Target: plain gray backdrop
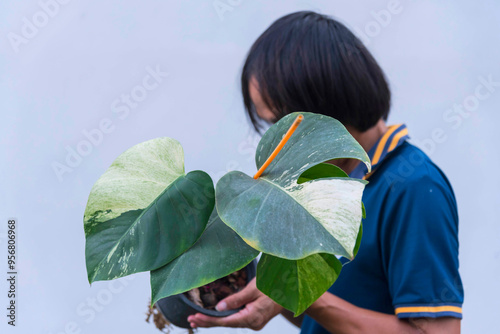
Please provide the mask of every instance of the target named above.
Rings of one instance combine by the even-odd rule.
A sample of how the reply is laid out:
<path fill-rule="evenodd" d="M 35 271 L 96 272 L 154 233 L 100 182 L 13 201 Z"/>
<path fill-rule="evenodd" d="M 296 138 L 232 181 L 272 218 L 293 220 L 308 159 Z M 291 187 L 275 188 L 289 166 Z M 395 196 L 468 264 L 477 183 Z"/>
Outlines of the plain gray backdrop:
<path fill-rule="evenodd" d="M 180 1 L 110 1 L 102 2 L 30 0 L 0 2 L 0 88 L 1 132 L 0 268 L 0 310 L 6 307 L 6 224 L 9 217 L 18 218 L 18 316 L 16 329 L 7 326 L 4 311 L 0 315 L 2 332 L 15 333 L 158 333 L 154 326 L 144 321 L 150 293 L 148 273 L 144 273 L 114 282 L 96 282 L 90 288 L 86 275 L 84 251 L 83 213 L 91 186 L 118 155 L 133 145 L 156 137 L 167 136 L 179 140 L 185 149 L 187 171 L 198 169 L 206 170 L 216 181 L 226 170 L 239 169 L 251 174 L 255 172 L 253 154 L 258 137 L 252 132 L 242 106 L 239 77 L 246 52 L 257 37 L 277 18 L 297 10 L 314 10 L 334 16 L 354 30 L 366 43 L 387 74 L 394 95 L 389 123 L 406 123 L 413 141 L 423 148 L 448 176 L 456 192 L 460 217 L 460 269 L 465 290 L 463 333 L 496 333 L 500 303 L 500 227 L 496 212 L 500 204 L 498 169 L 500 162 L 497 133 L 500 120 L 500 2 L 492 0 L 390 1 L 298 1 L 214 0 Z M 263 333 L 297 333 L 295 329 L 278 316 L 264 329 Z M 247 330 L 218 329 L 199 331 L 203 333 L 243 333 Z M 67 157 L 72 150 L 83 152 L 81 159 Z M 149 72 L 156 72 L 156 80 L 144 81 Z M 128 107 L 121 97 L 126 95 L 133 95 Z M 94 133 L 94 143 L 89 142 L 85 134 Z"/>

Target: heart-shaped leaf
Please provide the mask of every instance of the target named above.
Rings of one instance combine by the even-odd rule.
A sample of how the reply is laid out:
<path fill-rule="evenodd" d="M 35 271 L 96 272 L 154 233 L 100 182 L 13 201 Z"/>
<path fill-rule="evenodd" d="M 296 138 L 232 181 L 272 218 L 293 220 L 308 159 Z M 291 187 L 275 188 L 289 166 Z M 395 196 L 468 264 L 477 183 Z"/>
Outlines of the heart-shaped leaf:
<path fill-rule="evenodd" d="M 341 263 L 334 255 L 324 253 L 320 254 L 314 254 L 299 260 L 291 260 L 279 258 L 268 254 L 263 254 L 259 263 L 257 275 L 257 287 L 263 292 L 285 308 L 295 313 L 295 317 L 303 312 L 326 291 L 337 279 L 342 267 Z M 298 181 L 300 183 L 322 178 L 335 177 L 341 177 L 348 178 L 347 174 L 335 165 L 321 163 L 303 172 Z M 362 223 L 360 227 L 353 252 L 355 256 L 359 248 L 362 235 Z M 362 205 L 363 219 L 364 217 L 364 206 Z"/>
<path fill-rule="evenodd" d="M 212 180 L 205 172 L 195 171 L 184 175 L 183 150 L 178 142 L 169 138 L 158 138 L 134 146 L 118 157 L 92 188 L 84 215 L 84 227 L 86 238 L 86 262 L 89 282 L 113 279 L 139 272 L 157 269 L 175 258 L 195 243 L 204 230 L 214 206 L 214 192 Z"/>
<path fill-rule="evenodd" d="M 214 281 L 244 267 L 254 259 L 259 253 L 259 252 L 250 247 L 231 229 L 224 224 L 217 215 L 215 209 L 205 231 L 196 243 L 184 253 L 168 264 L 158 269 L 151 272 L 152 305 L 162 298 L 181 293 Z"/>
<path fill-rule="evenodd" d="M 366 181 L 341 177 L 320 178 L 299 184 L 299 177 L 307 170 L 326 161 L 336 159 L 351 158 L 360 160 L 370 168 L 370 161 L 365 151 L 348 132 L 341 123 L 330 117 L 311 113 L 303 113 L 304 120 L 281 151 L 260 177 L 256 180 L 240 172 L 230 172 L 220 179 L 216 188 L 216 204 L 219 215 L 224 222 L 233 229 L 252 247 L 263 252 L 283 259 L 298 260 L 317 253 L 327 253 L 353 258 L 356 241 L 362 217 L 361 200 Z M 277 145 L 296 117 L 297 113 L 286 116 L 273 126 L 265 133 L 258 146 L 256 156 L 257 169 L 261 166 Z M 325 165 L 315 170 L 321 175 Z M 311 179 L 306 173 L 300 181 Z"/>
<path fill-rule="evenodd" d="M 268 254 L 263 254 L 258 264 L 257 271 L 257 285 L 258 289 L 270 297 L 279 304 L 285 308 L 294 312 L 296 316 L 302 313 L 328 289 L 338 277 L 342 268 L 342 264 L 334 255 L 321 253 L 323 254 L 314 254 L 299 260 L 291 260 L 279 258 Z"/>

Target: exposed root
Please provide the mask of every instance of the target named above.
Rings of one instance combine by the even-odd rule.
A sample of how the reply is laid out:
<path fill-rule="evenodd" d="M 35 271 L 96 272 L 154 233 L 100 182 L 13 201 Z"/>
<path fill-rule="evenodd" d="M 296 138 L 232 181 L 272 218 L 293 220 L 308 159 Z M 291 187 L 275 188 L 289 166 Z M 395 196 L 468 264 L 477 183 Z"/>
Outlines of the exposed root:
<path fill-rule="evenodd" d="M 152 316 L 153 320 L 153 321 L 157 329 L 164 333 L 169 334 L 172 329 L 172 325 L 162 314 L 158 309 L 157 309 L 156 304 L 151 307 L 150 305 L 148 308 L 148 312 L 146 313 L 147 319 L 146 317 L 146 322 L 150 323 L 151 321 L 150 320 Z M 150 302 L 149 305 L 151 304 Z"/>
<path fill-rule="evenodd" d="M 187 292 L 190 300 L 194 302 L 197 305 L 201 307 L 204 307 L 200 297 L 200 292 L 198 288 L 196 288 Z"/>
<path fill-rule="evenodd" d="M 158 309 L 155 303 L 152 307 L 148 306 L 148 310 L 146 313 L 147 319 L 146 317 L 146 322 L 150 323 L 151 321 L 151 316 L 153 319 L 153 321 L 157 329 L 158 329 L 163 333 L 169 334 L 171 332 L 172 328 L 173 325 L 168 321 Z M 188 329 L 188 334 L 193 334 L 196 332 L 192 329 Z M 151 303 L 150 301 L 148 305 L 152 304 Z"/>

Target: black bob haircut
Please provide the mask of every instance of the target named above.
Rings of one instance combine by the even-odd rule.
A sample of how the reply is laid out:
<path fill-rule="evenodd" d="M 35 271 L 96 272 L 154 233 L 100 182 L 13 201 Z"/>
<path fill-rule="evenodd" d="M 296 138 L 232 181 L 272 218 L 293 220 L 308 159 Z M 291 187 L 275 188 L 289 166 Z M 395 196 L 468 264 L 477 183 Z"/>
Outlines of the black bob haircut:
<path fill-rule="evenodd" d="M 362 132 L 374 126 L 381 118 L 387 120 L 390 107 L 390 90 L 383 71 L 359 39 L 344 25 L 330 17 L 309 11 L 301 11 L 284 16 L 276 21 L 255 41 L 248 54 L 243 68 L 241 80 L 243 98 L 245 107 L 257 132 L 262 129 L 262 121 L 257 114 L 249 93 L 250 79 L 255 78 L 264 101 L 274 114 L 277 120 L 292 112 L 303 111 L 319 113 L 335 118 L 345 125 Z"/>

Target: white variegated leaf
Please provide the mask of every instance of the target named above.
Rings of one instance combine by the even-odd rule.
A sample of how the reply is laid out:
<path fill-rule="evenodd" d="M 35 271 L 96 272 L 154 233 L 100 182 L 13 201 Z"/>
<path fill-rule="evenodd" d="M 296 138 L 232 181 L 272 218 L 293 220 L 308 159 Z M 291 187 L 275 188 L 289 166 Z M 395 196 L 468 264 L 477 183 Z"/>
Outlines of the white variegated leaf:
<path fill-rule="evenodd" d="M 194 171 L 184 175 L 183 151 L 179 143 L 171 138 L 158 138 L 137 145 L 121 154 L 95 184 L 90 193 L 84 216 L 84 227 L 86 239 L 86 263 L 89 282 L 114 279 L 135 273 L 157 269 L 173 260 L 194 244 L 203 232 L 214 207 L 214 190 L 212 180 L 204 171 Z"/>

